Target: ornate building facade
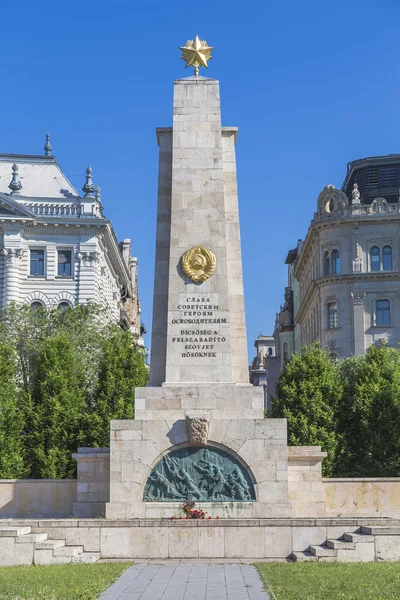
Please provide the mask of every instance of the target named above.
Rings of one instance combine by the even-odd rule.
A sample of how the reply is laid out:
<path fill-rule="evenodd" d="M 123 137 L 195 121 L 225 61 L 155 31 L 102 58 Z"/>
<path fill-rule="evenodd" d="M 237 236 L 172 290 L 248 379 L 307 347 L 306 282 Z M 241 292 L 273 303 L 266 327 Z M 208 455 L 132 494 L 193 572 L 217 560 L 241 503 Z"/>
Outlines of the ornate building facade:
<path fill-rule="evenodd" d="M 56 158 L 52 156 L 49 136 L 46 137 L 45 156 L 0 154 L 0 309 L 13 301 L 34 306 L 59 307 L 63 308 L 79 303 L 93 302 L 105 307 L 109 320 L 120 321 L 140 338 L 138 343 L 142 345 L 137 279 L 137 259 L 131 256 L 131 241 L 127 239 L 118 243 L 110 221 L 104 217 L 99 188 L 93 184 L 91 167 L 86 170 L 86 181 L 83 187 L 84 195 L 80 196 L 61 170 Z"/>
<path fill-rule="evenodd" d="M 286 261 L 288 268 L 288 285 L 285 290 L 285 302 L 277 315 L 274 333 L 277 359 L 281 370 L 292 353 L 297 352 L 305 345 L 318 341 L 323 349 L 329 350 L 334 358 L 343 358 L 364 353 L 370 345 L 385 341 L 391 346 L 397 346 L 400 341 L 400 154 L 356 160 L 349 163 L 347 174 L 340 190 L 328 184 L 319 196 L 315 213 L 304 242 L 299 240 L 297 247 L 289 251 Z"/>

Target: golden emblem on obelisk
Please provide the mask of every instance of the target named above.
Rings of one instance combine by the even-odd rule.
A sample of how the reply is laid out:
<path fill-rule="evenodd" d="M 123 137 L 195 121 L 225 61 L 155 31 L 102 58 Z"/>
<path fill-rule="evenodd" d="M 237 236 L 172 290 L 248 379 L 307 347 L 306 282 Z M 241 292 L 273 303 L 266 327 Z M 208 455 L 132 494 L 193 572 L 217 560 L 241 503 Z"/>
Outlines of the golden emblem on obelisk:
<path fill-rule="evenodd" d="M 199 72 L 199 67 L 202 66 L 208 68 L 207 61 L 212 59 L 211 52 L 214 48 L 208 46 L 207 41 L 199 39 L 198 34 L 193 40 L 187 40 L 185 47 L 179 47 L 182 52 L 182 59 L 186 61 L 186 67 L 193 66 L 195 76 L 198 76 Z"/>
<path fill-rule="evenodd" d="M 216 268 L 216 257 L 212 251 L 199 246 L 195 246 L 185 252 L 181 259 L 181 262 L 183 271 L 193 282 L 198 283 L 206 281 L 214 272 Z"/>

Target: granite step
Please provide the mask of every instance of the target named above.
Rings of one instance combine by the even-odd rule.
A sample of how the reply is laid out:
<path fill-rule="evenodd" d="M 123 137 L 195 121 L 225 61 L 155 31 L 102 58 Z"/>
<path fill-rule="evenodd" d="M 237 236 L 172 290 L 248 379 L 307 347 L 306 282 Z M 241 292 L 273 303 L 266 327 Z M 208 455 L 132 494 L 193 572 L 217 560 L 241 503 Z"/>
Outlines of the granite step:
<path fill-rule="evenodd" d="M 361 543 L 365 543 L 374 542 L 374 537 L 375 536 L 362 533 L 345 533 L 344 536 L 344 540 L 348 542 Z"/>
<path fill-rule="evenodd" d="M 26 534 L 16 538 L 15 541 L 17 543 L 36 543 L 45 541 L 49 538 L 47 533 L 29 533 L 31 534 Z"/>
<path fill-rule="evenodd" d="M 355 550 L 356 546 L 356 544 L 352 542 L 348 541 L 341 540 L 341 539 L 336 540 L 329 539 L 326 543 L 327 547 L 332 549 L 339 550 Z"/>
<path fill-rule="evenodd" d="M 0 537 L 18 537 L 26 534 L 30 534 L 31 532 L 31 528 L 30 526 L 28 527 L 0 527 Z"/>
<path fill-rule="evenodd" d="M 65 540 L 56 540 L 48 539 L 43 541 L 35 543 L 34 546 L 35 550 L 55 550 L 61 548 L 65 546 Z"/>
<path fill-rule="evenodd" d="M 400 535 L 400 526 L 361 526 L 361 532 L 366 534 L 375 536 L 376 535 Z"/>
<path fill-rule="evenodd" d="M 311 545 L 309 548 L 310 553 L 317 557 L 336 557 L 337 555 L 337 551 L 328 547 L 329 546 L 323 545 L 317 546 Z"/>
<path fill-rule="evenodd" d="M 84 546 L 65 546 L 60 548 L 53 551 L 53 556 L 58 557 L 64 556 L 75 557 L 83 553 Z"/>
<path fill-rule="evenodd" d="M 308 551 L 301 552 L 297 551 L 299 552 L 293 552 L 290 556 L 291 559 L 295 562 L 318 561 L 318 557 L 310 552 Z"/>

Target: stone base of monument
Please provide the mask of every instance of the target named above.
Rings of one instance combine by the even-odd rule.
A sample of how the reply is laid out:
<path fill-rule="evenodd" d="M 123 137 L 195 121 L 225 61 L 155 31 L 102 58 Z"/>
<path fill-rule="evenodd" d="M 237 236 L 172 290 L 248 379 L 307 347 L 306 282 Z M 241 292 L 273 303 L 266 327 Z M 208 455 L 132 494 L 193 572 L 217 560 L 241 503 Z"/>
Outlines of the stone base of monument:
<path fill-rule="evenodd" d="M 291 517 L 291 504 L 288 500 L 288 456 L 286 419 L 265 419 L 263 412 L 263 393 L 261 387 L 226 385 L 210 386 L 193 385 L 138 388 L 136 392 L 136 420 L 111 421 L 110 460 L 110 501 L 106 506 L 106 518 L 162 518 L 178 516 L 182 502 L 193 500 L 211 516 L 243 518 Z"/>
<path fill-rule="evenodd" d="M 281 559 L 349 562 L 398 561 L 400 556 L 400 520 L 371 519 L 240 519 L 172 521 L 168 519 L 107 520 L 103 519 L 42 519 L 5 520 L 0 523 L 0 565 L 37 564 L 54 564 L 72 562 L 94 562 L 99 559 L 133 559 L 137 560 L 196 559 L 205 561 L 216 560 L 237 562 L 267 559 Z"/>

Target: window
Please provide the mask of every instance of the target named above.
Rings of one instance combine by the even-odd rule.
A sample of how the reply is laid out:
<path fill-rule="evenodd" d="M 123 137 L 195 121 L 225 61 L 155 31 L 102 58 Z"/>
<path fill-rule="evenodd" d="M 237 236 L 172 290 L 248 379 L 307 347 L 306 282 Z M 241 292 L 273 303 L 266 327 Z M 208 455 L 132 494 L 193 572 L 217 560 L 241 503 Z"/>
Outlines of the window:
<path fill-rule="evenodd" d="M 285 342 L 283 345 L 283 360 L 285 364 L 288 360 L 288 344 Z"/>
<path fill-rule="evenodd" d="M 324 275 L 329 275 L 330 273 L 330 264 L 329 253 L 327 250 L 324 254 Z"/>
<path fill-rule="evenodd" d="M 30 275 L 37 276 L 44 276 L 44 250 L 30 249 Z"/>
<path fill-rule="evenodd" d="M 43 308 L 43 306 L 42 302 L 38 301 L 35 301 L 31 303 L 30 308 L 34 310 L 41 308 Z"/>
<path fill-rule="evenodd" d="M 70 303 L 66 301 L 63 301 L 59 303 L 57 308 L 61 311 L 64 312 L 70 308 Z"/>
<path fill-rule="evenodd" d="M 271 356 L 272 356 L 273 352 L 272 348 L 270 346 L 268 349 L 268 355 Z"/>
<path fill-rule="evenodd" d="M 72 264 L 72 252 L 69 250 L 58 250 L 58 276 L 71 276 L 72 272 L 71 268 Z"/>
<path fill-rule="evenodd" d="M 339 274 L 340 272 L 340 255 L 339 250 L 335 249 L 332 252 L 332 257 L 331 255 L 332 263 L 332 273 L 335 274 Z"/>
<path fill-rule="evenodd" d="M 376 303 L 375 326 L 385 326 L 390 325 L 390 304 L 389 300 L 377 300 Z"/>
<path fill-rule="evenodd" d="M 379 271 L 380 269 L 380 252 L 379 247 L 375 246 L 370 249 L 370 267 L 371 271 Z"/>
<path fill-rule="evenodd" d="M 384 246 L 383 249 L 383 270 L 386 271 L 391 271 L 392 269 L 392 248 L 389 246 Z"/>
<path fill-rule="evenodd" d="M 328 303 L 327 305 L 328 319 L 328 328 L 337 328 L 338 326 L 338 311 L 337 304 L 338 303 L 334 302 L 332 303 Z"/>

